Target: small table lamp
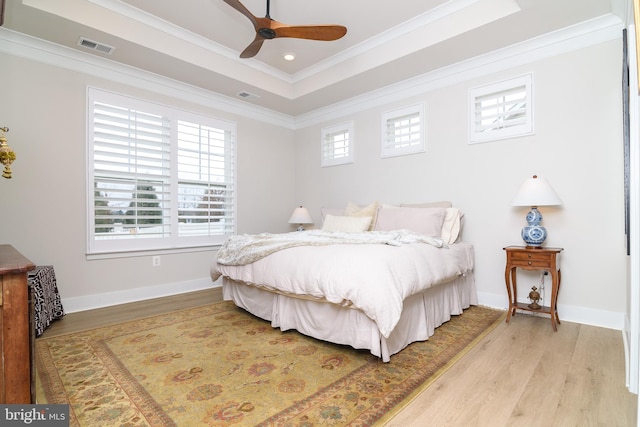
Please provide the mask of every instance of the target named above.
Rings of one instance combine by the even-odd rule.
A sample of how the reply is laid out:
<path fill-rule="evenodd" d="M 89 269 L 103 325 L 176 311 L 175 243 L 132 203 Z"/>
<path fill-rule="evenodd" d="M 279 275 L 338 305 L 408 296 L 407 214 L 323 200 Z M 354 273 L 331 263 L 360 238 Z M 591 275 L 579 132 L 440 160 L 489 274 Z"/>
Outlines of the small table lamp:
<path fill-rule="evenodd" d="M 543 218 L 537 208 L 539 206 L 547 206 L 560 205 L 562 202 L 556 193 L 547 181 L 535 175 L 533 177 L 526 180 L 521 186 L 512 202 L 512 206 L 531 206 L 531 210 L 526 216 L 526 220 L 528 225 L 523 228 L 521 235 L 527 246 L 534 247 L 541 247 L 547 236 L 547 232 L 545 228 L 540 225 Z"/>
<path fill-rule="evenodd" d="M 294 209 L 293 213 L 289 219 L 288 223 L 293 224 L 300 224 L 296 231 L 304 231 L 303 224 L 312 224 L 313 220 L 308 210 L 301 206 Z"/>

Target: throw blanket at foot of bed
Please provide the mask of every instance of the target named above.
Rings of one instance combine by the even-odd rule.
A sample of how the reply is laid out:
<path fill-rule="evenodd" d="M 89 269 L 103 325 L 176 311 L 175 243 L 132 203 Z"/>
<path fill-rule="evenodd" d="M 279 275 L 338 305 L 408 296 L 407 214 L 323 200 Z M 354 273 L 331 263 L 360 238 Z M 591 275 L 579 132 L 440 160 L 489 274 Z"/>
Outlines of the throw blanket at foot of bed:
<path fill-rule="evenodd" d="M 310 232 L 290 233 L 271 239 L 276 235 L 239 236 L 230 240 L 220 251 L 211 275 L 214 280 L 221 276 L 237 281 L 255 285 L 261 288 L 287 294 L 313 298 L 359 309 L 375 322 L 384 338 L 388 338 L 398 322 L 403 310 L 403 303 L 407 297 L 425 291 L 431 287 L 451 281 L 473 270 L 473 246 L 461 242 L 444 247 L 440 240 L 405 231 L 392 232 L 340 233 Z M 252 247 L 245 246 L 251 242 L 256 244 Z M 255 261 L 245 264 L 249 260 L 255 257 Z"/>

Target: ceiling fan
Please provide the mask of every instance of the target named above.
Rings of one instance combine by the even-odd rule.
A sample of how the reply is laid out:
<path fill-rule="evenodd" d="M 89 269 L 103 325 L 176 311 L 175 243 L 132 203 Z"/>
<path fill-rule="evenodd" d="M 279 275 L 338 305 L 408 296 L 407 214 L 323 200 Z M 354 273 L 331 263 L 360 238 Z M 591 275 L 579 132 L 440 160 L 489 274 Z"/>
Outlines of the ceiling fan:
<path fill-rule="evenodd" d="M 259 51 L 265 39 L 266 40 L 284 37 L 323 41 L 331 41 L 339 39 L 345 35 L 347 31 L 346 27 L 338 25 L 307 25 L 297 26 L 284 24 L 270 18 L 270 0 L 266 0 L 266 16 L 262 18 L 254 16 L 239 0 L 223 0 L 229 5 L 247 17 L 253 23 L 256 33 L 255 38 L 241 54 L 240 58 L 249 58 L 255 56 Z"/>

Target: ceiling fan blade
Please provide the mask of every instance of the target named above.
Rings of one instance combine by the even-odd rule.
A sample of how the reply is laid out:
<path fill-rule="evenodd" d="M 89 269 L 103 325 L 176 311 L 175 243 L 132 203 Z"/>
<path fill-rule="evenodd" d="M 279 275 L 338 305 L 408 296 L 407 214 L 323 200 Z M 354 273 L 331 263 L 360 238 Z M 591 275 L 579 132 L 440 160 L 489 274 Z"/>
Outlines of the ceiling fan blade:
<path fill-rule="evenodd" d="M 255 56 L 259 51 L 265 39 L 261 37 L 257 36 L 256 37 L 252 43 L 240 54 L 240 58 L 250 58 Z"/>
<path fill-rule="evenodd" d="M 324 41 L 332 41 L 342 38 L 347 32 L 347 28 L 339 25 L 307 25 L 305 26 L 282 26 L 274 29 L 277 37 L 286 37 Z"/>
<path fill-rule="evenodd" d="M 258 18 L 251 13 L 239 0 L 222 0 L 226 3 L 247 17 L 253 24 L 254 28 L 258 29 Z"/>

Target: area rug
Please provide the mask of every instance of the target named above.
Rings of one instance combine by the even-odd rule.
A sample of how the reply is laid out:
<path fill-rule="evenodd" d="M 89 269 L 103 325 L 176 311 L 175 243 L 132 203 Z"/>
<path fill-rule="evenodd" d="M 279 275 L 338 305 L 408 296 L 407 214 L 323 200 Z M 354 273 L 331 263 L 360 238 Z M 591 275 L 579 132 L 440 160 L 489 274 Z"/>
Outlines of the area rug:
<path fill-rule="evenodd" d="M 39 386 L 38 403 L 70 404 L 70 426 L 273 426 L 367 426 L 387 421 L 470 349 L 500 321 L 504 312 L 480 307 L 471 307 L 441 326 L 428 341 L 412 344 L 385 363 L 365 351 L 319 341 L 292 331 L 283 332 L 227 302 L 206 306 L 109 326 L 83 332 L 36 340 L 36 355 Z"/>

